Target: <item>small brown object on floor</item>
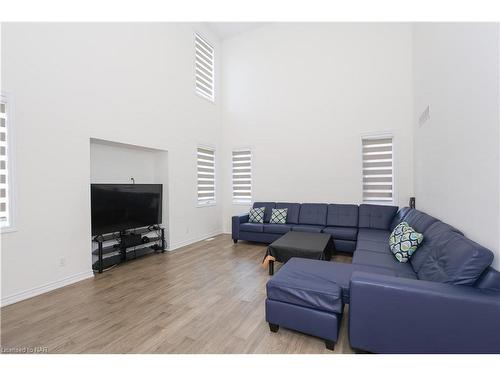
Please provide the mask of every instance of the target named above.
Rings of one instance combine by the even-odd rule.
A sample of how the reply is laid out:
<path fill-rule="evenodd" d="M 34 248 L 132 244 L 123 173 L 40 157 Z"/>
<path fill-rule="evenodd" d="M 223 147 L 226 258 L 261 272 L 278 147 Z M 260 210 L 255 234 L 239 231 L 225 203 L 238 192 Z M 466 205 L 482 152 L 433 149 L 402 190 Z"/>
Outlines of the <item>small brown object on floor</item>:
<path fill-rule="evenodd" d="M 267 255 L 264 259 L 262 263 L 262 267 L 265 268 L 267 268 L 269 264 L 270 261 L 275 261 L 275 258 L 273 256 L 269 255 Z"/>

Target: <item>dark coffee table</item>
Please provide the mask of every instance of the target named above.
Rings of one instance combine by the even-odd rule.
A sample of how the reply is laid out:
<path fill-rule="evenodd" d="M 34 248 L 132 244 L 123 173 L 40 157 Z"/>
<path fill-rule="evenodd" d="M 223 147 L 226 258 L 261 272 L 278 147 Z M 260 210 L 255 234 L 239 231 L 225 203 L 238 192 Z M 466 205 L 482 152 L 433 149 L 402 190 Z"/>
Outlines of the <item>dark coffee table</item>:
<path fill-rule="evenodd" d="M 324 233 L 296 232 L 290 231 L 269 245 L 267 251 L 266 256 L 272 256 L 277 262 L 285 263 L 290 259 L 294 257 L 313 259 L 324 260 L 329 261 L 334 251 L 334 243 L 330 234 Z M 272 259 L 269 263 L 269 275 L 274 275 L 274 262 Z"/>

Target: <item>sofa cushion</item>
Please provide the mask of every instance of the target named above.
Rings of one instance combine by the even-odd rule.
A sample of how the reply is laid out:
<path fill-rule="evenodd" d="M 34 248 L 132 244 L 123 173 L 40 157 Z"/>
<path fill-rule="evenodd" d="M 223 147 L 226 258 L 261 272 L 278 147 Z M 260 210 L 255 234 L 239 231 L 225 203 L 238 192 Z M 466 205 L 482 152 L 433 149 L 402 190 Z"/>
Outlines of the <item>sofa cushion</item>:
<path fill-rule="evenodd" d="M 359 238 L 356 244 L 356 251 L 361 250 L 372 251 L 380 253 L 389 254 L 391 254 L 391 252 L 387 241 L 383 242 L 366 240 L 359 240 Z"/>
<path fill-rule="evenodd" d="M 253 208 L 261 207 L 265 207 L 264 220 L 265 223 L 269 223 L 271 216 L 272 212 L 272 208 L 275 208 L 275 203 L 273 202 L 255 202 L 254 201 Z"/>
<path fill-rule="evenodd" d="M 344 303 L 349 303 L 350 292 L 349 294 L 351 276 L 353 272 L 358 271 L 367 272 L 391 276 L 396 276 L 397 272 L 384 268 L 346 263 L 330 262 L 300 258 L 292 258 L 272 277 L 267 286 L 268 294 L 268 298 L 275 299 L 279 301 L 304 305 L 308 307 L 320 308 L 320 306 L 327 306 L 322 308 L 330 312 L 335 309 L 332 299 L 328 299 L 325 295 L 314 291 L 317 284 L 324 284 L 327 290 L 329 285 L 335 284 L 341 287 L 342 293 L 342 298 Z M 303 297 L 312 288 L 312 293 L 308 295 L 308 300 Z M 295 285 L 303 292 L 299 293 L 299 289 L 293 289 Z M 313 300 L 314 296 L 318 300 Z"/>
<path fill-rule="evenodd" d="M 339 285 L 335 281 L 334 274 L 330 268 L 323 266 L 331 262 L 308 260 L 309 259 L 293 258 L 281 267 L 281 268 L 268 282 L 266 286 L 267 294 L 267 298 L 278 301 L 320 310 L 339 314 L 342 313 L 343 304 L 342 299 L 342 291 Z"/>
<path fill-rule="evenodd" d="M 327 206 L 326 204 L 309 203 L 305 203 L 301 205 L 299 217 L 299 224 L 319 225 L 326 226 Z"/>
<path fill-rule="evenodd" d="M 413 228 L 418 232 L 425 234 L 426 229 L 430 227 L 433 223 L 439 220 L 425 213 L 415 209 L 411 209 L 405 217 L 404 221 L 405 221 Z"/>
<path fill-rule="evenodd" d="M 324 227 L 323 226 L 313 225 L 293 225 L 292 227 L 292 231 L 302 232 L 306 232 L 321 233 Z"/>
<path fill-rule="evenodd" d="M 338 251 L 353 253 L 355 251 L 356 247 L 356 241 L 347 240 L 335 239 L 334 240 L 335 250 Z"/>
<path fill-rule="evenodd" d="M 389 246 L 392 252 L 397 260 L 402 263 L 406 263 L 417 249 L 422 242 L 424 238 L 423 234 L 419 233 L 409 226 L 408 223 L 403 221 L 395 227 L 389 238 Z"/>
<path fill-rule="evenodd" d="M 265 207 L 258 207 L 250 209 L 249 214 L 249 218 L 248 222 L 251 223 L 263 223 L 264 221 Z"/>
<path fill-rule="evenodd" d="M 287 210 L 287 223 L 294 224 L 298 224 L 299 222 L 300 204 L 298 203 L 276 203 L 276 208 L 281 209 L 286 208 Z"/>
<path fill-rule="evenodd" d="M 389 206 L 377 205 L 363 204 L 359 206 L 359 228 L 367 228 L 388 230 L 391 222 L 397 211 L 397 206 Z"/>
<path fill-rule="evenodd" d="M 288 209 L 284 208 L 282 209 L 278 209 L 274 208 L 273 207 L 271 216 L 270 223 L 275 224 L 286 224 L 287 213 Z"/>
<path fill-rule="evenodd" d="M 490 265 L 494 256 L 492 252 L 471 240 L 457 233 L 452 233 L 444 246 L 432 248 L 429 253 L 418 272 L 418 278 L 424 280 L 447 283 L 457 285 L 472 285 Z"/>
<path fill-rule="evenodd" d="M 327 221 L 326 225 L 330 226 L 339 227 L 337 226 L 346 227 L 358 227 L 358 206 L 349 204 L 329 204 L 327 210 Z"/>
<path fill-rule="evenodd" d="M 355 228 L 331 226 L 323 229 L 323 232 L 331 234 L 334 239 L 353 240 L 354 242 L 357 238 L 357 233 L 358 229 L 356 228 Z"/>
<path fill-rule="evenodd" d="M 355 250 L 353 257 L 353 264 L 362 264 L 377 267 L 381 267 L 389 269 L 395 272 L 395 276 L 401 277 L 412 278 L 416 278 L 416 275 L 410 264 L 411 263 L 401 263 L 396 260 L 394 256 L 390 253 L 382 253 L 370 251 L 360 250 Z"/>
<path fill-rule="evenodd" d="M 418 273 L 422 265 L 430 253 L 432 249 L 444 247 L 454 233 L 462 234 L 461 232 L 449 225 L 440 221 L 436 221 L 427 228 L 424 234 L 424 241 L 419 247 L 417 252 L 411 257 L 410 261 L 414 270 Z"/>
<path fill-rule="evenodd" d="M 391 233 L 391 232 L 387 230 L 373 229 L 364 228 L 360 228 L 358 232 L 358 238 L 357 236 L 358 241 L 363 240 L 367 240 L 371 241 L 382 242 L 386 245 L 388 245 L 389 237 Z"/>
<path fill-rule="evenodd" d="M 269 233 L 282 234 L 286 233 L 291 230 L 292 226 L 293 225 L 287 224 L 274 224 L 268 223 L 270 224 L 264 224 L 263 229 L 264 233 Z"/>
<path fill-rule="evenodd" d="M 255 223 L 243 223 L 241 224 L 240 225 L 240 231 L 249 232 L 263 232 L 263 224 Z"/>
<path fill-rule="evenodd" d="M 391 230 L 392 231 L 398 224 L 404 220 L 406 216 L 412 209 L 409 207 L 404 207 L 400 208 L 392 220 L 390 226 L 389 230 Z"/>

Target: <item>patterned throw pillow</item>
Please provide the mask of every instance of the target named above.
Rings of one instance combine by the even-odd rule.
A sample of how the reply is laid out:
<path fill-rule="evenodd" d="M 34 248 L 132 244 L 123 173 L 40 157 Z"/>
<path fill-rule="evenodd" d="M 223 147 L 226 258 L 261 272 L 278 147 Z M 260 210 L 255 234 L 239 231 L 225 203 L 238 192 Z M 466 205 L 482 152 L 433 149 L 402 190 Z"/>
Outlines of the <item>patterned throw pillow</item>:
<path fill-rule="evenodd" d="M 252 223 L 263 223 L 264 219 L 265 206 L 260 208 L 252 208 L 249 213 L 249 222 Z"/>
<path fill-rule="evenodd" d="M 400 222 L 394 229 L 389 238 L 389 245 L 392 252 L 398 261 L 402 263 L 406 263 L 410 258 L 417 248 L 423 241 L 423 234 L 417 232 L 406 222 Z"/>
<path fill-rule="evenodd" d="M 281 209 L 274 209 L 273 207 L 272 211 L 271 220 L 270 218 L 270 223 L 279 224 L 286 224 L 287 212 L 287 208 Z"/>

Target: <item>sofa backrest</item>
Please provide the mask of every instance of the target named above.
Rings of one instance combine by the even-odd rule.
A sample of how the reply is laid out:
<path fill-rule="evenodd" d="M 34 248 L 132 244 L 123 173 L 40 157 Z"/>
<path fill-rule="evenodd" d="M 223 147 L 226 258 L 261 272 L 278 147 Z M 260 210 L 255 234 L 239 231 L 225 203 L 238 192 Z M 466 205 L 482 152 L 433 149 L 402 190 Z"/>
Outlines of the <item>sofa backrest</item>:
<path fill-rule="evenodd" d="M 400 208 L 392 220 L 390 225 L 389 230 L 392 232 L 396 226 L 404 220 L 408 213 L 412 211 L 413 209 L 409 207 L 404 207 Z"/>
<path fill-rule="evenodd" d="M 474 287 L 485 290 L 493 291 L 496 292 L 500 292 L 500 272 L 491 267 L 488 267 L 479 278 L 474 285 Z"/>
<path fill-rule="evenodd" d="M 321 225 L 326 226 L 327 208 L 327 204 L 311 203 L 302 203 L 300 209 L 299 220 L 299 224 Z"/>
<path fill-rule="evenodd" d="M 272 209 L 276 206 L 275 202 L 254 202 L 253 207 L 254 208 L 258 208 L 265 207 L 264 216 L 264 221 L 265 223 L 269 223 L 272 213 Z"/>
<path fill-rule="evenodd" d="M 416 209 L 411 209 L 405 216 L 403 221 L 407 222 L 410 226 L 418 232 L 425 235 L 425 231 L 434 223 L 438 221 L 438 219 Z"/>
<path fill-rule="evenodd" d="M 417 273 L 418 278 L 422 280 L 440 282 L 457 285 L 473 285 L 490 265 L 494 256 L 492 252 L 460 234 L 452 232 L 449 236 L 448 241 L 442 246 L 432 248 L 422 265 Z"/>
<path fill-rule="evenodd" d="M 433 249 L 445 246 L 455 232 L 460 234 L 462 233 L 453 227 L 438 220 L 430 225 L 425 231 L 421 232 L 424 236 L 422 244 L 417 249 L 411 257 L 410 262 L 415 272 L 418 273 L 423 264 Z"/>
<path fill-rule="evenodd" d="M 381 205 L 361 204 L 359 207 L 359 220 L 358 224 L 359 228 L 367 228 L 389 230 L 390 224 L 398 209 L 398 206 L 385 206 Z"/>
<path fill-rule="evenodd" d="M 292 224 L 298 224 L 299 222 L 300 204 L 298 203 L 276 203 L 276 207 L 277 209 L 281 209 L 286 208 L 287 210 L 287 217 L 286 222 Z"/>
<path fill-rule="evenodd" d="M 327 211 L 327 220 L 326 225 L 329 226 L 352 227 L 357 227 L 358 223 L 358 206 L 351 204 L 329 204 Z"/>

